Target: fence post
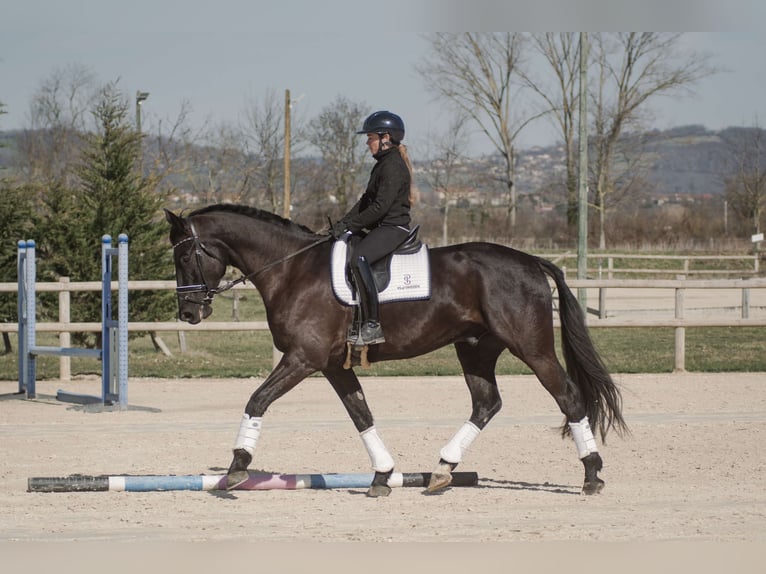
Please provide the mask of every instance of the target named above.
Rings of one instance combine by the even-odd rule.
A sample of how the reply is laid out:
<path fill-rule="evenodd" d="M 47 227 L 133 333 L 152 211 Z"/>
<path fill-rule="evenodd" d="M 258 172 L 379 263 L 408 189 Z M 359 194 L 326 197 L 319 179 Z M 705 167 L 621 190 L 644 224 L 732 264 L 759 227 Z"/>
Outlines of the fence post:
<path fill-rule="evenodd" d="M 675 363 L 674 372 L 685 372 L 685 327 L 675 327 Z M 684 319 L 684 288 L 675 288 L 675 319 Z M 687 276 L 677 276 L 677 279 L 685 279 Z"/>
<path fill-rule="evenodd" d="M 232 291 L 232 321 L 240 321 L 239 308 L 239 293 L 236 289 Z"/>
<path fill-rule="evenodd" d="M 749 318 L 749 311 L 750 289 L 746 287 L 742 289 L 741 318 L 745 319 Z"/>
<path fill-rule="evenodd" d="M 601 287 L 599 290 L 599 318 L 604 320 L 607 316 L 606 303 L 606 294 L 607 288 Z"/>
<path fill-rule="evenodd" d="M 274 368 L 278 365 L 281 360 L 284 354 L 275 347 L 277 346 L 273 346 L 272 349 L 272 367 Z"/>
<path fill-rule="evenodd" d="M 68 326 L 71 321 L 71 300 L 70 291 L 63 285 L 58 295 L 59 313 L 58 311 L 59 322 Z M 62 355 L 59 359 L 59 377 L 61 381 L 66 382 L 71 381 L 71 356 Z M 71 332 L 67 331 L 63 331 L 59 333 L 59 346 L 63 348 L 71 347 Z M 67 285 L 70 281 L 70 277 L 59 277 L 59 283 Z"/>
<path fill-rule="evenodd" d="M 177 336 L 179 345 L 179 349 L 181 354 L 185 354 L 188 350 L 185 331 L 181 330 L 177 330 Z M 182 322 L 178 320 L 179 324 Z"/>

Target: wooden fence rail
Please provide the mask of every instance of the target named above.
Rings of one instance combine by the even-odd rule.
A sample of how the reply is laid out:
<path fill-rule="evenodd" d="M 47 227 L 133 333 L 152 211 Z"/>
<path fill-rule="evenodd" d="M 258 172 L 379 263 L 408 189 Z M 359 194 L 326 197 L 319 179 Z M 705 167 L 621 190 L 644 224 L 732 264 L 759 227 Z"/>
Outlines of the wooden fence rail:
<path fill-rule="evenodd" d="M 747 255 L 661 255 L 639 254 L 598 253 L 589 255 L 588 262 L 591 266 L 587 270 L 588 276 L 608 279 L 612 279 L 619 275 L 631 275 L 640 274 L 652 276 L 664 275 L 676 276 L 674 275 L 694 276 L 715 275 L 727 277 L 748 276 L 758 276 L 761 272 L 760 260 L 762 255 L 758 253 Z M 677 266 L 665 269 L 654 267 L 645 268 L 616 267 L 615 262 L 620 260 L 661 261 L 669 262 Z M 539 256 L 553 261 L 563 267 L 565 262 L 576 260 L 578 254 L 570 252 L 560 254 Z M 696 265 L 702 262 L 721 262 L 725 263 L 738 262 L 740 266 L 712 269 L 701 269 Z"/>
<path fill-rule="evenodd" d="M 589 311 L 588 324 L 591 328 L 621 327 L 626 328 L 666 327 L 675 329 L 675 371 L 685 371 L 685 329 L 689 327 L 766 327 L 766 313 L 759 312 L 766 308 L 766 278 L 742 279 L 666 279 L 658 280 L 636 279 L 567 279 L 571 289 L 593 290 L 598 292 L 598 308 Z M 660 317 L 644 314 L 640 317 L 609 317 L 608 292 L 627 289 L 673 289 L 675 299 L 672 317 Z M 72 332 L 97 332 L 101 330 L 101 322 L 84 322 L 74 323 L 69 320 L 69 293 L 76 291 L 101 291 L 101 282 L 69 282 L 67 277 L 58 282 L 40 282 L 35 285 L 38 292 L 59 292 L 59 320 L 55 322 L 37 322 L 37 332 L 57 332 L 62 338 Z M 737 290 L 741 292 L 739 317 L 720 315 L 716 316 L 686 317 L 685 297 L 688 292 L 695 290 L 715 290 Z M 267 321 L 204 321 L 197 325 L 191 325 L 177 321 L 163 322 L 147 322 L 129 321 L 128 330 L 134 332 L 175 332 L 182 333 L 198 331 L 253 331 L 268 330 Z M 175 281 L 128 281 L 128 290 L 173 290 L 176 286 Z M 759 313 L 751 314 L 751 290 L 765 290 L 758 292 L 764 302 L 756 306 Z M 0 332 L 12 333 L 18 331 L 18 323 L 0 323 Z M 0 292 L 17 292 L 17 283 L 0 283 Z M 69 366 L 64 364 L 70 357 L 61 357 L 61 373 L 69 373 Z M 252 291 L 252 286 L 238 285 L 235 290 L 247 289 Z M 554 314 L 554 324 L 558 326 L 558 316 Z M 279 355 L 275 349 L 275 362 Z M 113 291 L 118 288 L 115 281 Z"/>

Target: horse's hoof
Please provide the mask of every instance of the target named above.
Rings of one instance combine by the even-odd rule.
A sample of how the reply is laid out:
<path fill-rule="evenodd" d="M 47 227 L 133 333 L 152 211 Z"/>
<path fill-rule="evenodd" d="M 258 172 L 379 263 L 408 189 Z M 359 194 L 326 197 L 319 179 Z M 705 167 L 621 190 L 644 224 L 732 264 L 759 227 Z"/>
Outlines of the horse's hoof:
<path fill-rule="evenodd" d="M 375 498 L 380 497 L 385 497 L 389 496 L 391 492 L 391 488 L 387 485 L 371 485 L 366 494 L 368 498 L 369 497 Z"/>
<path fill-rule="evenodd" d="M 441 490 L 448 487 L 452 482 L 452 474 L 448 472 L 447 473 L 441 472 L 435 472 L 431 474 L 431 476 L 426 491 L 429 493 L 433 493 Z"/>
<path fill-rule="evenodd" d="M 249 473 L 245 470 L 237 470 L 227 474 L 227 490 L 232 490 L 245 483 L 249 478 Z"/>
<path fill-rule="evenodd" d="M 586 481 L 583 486 L 582 490 L 582 494 L 589 495 L 594 495 L 600 493 L 603 488 L 605 484 L 603 480 L 596 478 L 595 481 Z"/>

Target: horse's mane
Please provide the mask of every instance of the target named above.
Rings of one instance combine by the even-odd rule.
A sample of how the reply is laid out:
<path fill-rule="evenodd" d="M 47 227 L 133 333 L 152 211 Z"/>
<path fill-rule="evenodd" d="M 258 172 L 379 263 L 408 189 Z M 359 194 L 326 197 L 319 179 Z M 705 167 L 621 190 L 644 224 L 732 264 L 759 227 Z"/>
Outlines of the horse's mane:
<path fill-rule="evenodd" d="M 316 232 L 305 226 L 291 221 L 271 212 L 259 209 L 255 207 L 235 204 L 214 204 L 192 211 L 187 217 L 217 212 L 239 214 L 268 223 L 301 232 L 316 235 Z"/>

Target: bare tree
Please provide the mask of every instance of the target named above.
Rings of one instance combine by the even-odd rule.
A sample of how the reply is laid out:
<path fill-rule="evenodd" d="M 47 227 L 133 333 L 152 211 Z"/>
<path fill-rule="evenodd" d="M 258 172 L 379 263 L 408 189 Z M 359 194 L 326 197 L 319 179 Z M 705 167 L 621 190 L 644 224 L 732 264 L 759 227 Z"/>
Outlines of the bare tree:
<path fill-rule="evenodd" d="M 184 172 L 187 167 L 186 152 L 200 140 L 207 127 L 205 124 L 202 128 L 192 128 L 190 120 L 191 112 L 191 103 L 185 99 L 181 104 L 179 111 L 175 118 L 161 119 L 156 122 L 156 127 L 145 121 L 143 123 L 148 124 L 146 142 L 153 146 L 151 155 L 153 159 L 152 168 L 160 179 L 165 178 L 171 178 Z"/>
<path fill-rule="evenodd" d="M 723 134 L 729 153 L 729 165 L 728 174 L 725 180 L 725 199 L 732 208 L 748 225 L 753 234 L 761 233 L 763 216 L 766 211 L 766 131 L 760 128 L 756 122 L 753 128 L 732 129 L 726 130 Z"/>
<path fill-rule="evenodd" d="M 29 127 L 24 132 L 20 142 L 21 168 L 29 182 L 72 184 L 71 167 L 79 152 L 82 134 L 86 131 L 90 117 L 89 112 L 97 95 L 99 87 L 95 74 L 89 69 L 81 65 L 73 64 L 64 68 L 56 69 L 42 81 L 33 95 L 29 112 Z"/>
<path fill-rule="evenodd" d="M 565 182 L 567 207 L 566 214 L 568 227 L 574 230 L 578 221 L 578 195 L 577 116 L 579 97 L 579 68 L 580 50 L 579 33 L 539 33 L 531 35 L 531 46 L 546 61 L 548 71 L 552 72 L 552 80 L 548 81 L 548 76 L 540 78 L 530 70 L 522 69 L 520 73 L 524 81 L 544 102 L 543 113 L 549 113 L 563 140 L 566 172 Z"/>
<path fill-rule="evenodd" d="M 589 153 L 595 198 L 594 205 L 599 215 L 599 248 L 606 248 L 605 225 L 607 197 L 615 191 L 614 167 L 623 134 L 632 129 L 639 131 L 648 112 L 646 103 L 658 95 L 669 95 L 686 90 L 701 79 L 715 72 L 709 61 L 709 56 L 697 53 L 684 53 L 681 48 L 681 33 L 610 33 L 591 34 L 596 79 L 590 82 L 592 88 L 593 129 L 591 133 L 591 153 Z"/>
<path fill-rule="evenodd" d="M 439 198 L 439 205 L 442 212 L 442 245 L 448 245 L 449 229 L 449 215 L 450 207 L 462 190 L 459 179 L 461 166 L 466 158 L 463 149 L 465 139 L 466 115 L 458 113 L 452 120 L 444 132 L 430 135 L 426 147 L 427 158 L 424 164 L 425 179 Z"/>
<path fill-rule="evenodd" d="M 16 279 L 16 242 L 21 237 L 26 237 L 34 225 L 34 215 L 35 211 L 32 199 L 33 195 L 26 187 L 15 185 L 10 178 L 5 177 L 4 168 L 0 167 L 0 218 L 0 281 L 12 281 Z M 17 321 L 17 298 L 15 294 L 7 293 L 0 293 L 0 322 Z M 3 331 L 2 336 L 3 345 L 0 354 L 8 354 L 12 351 L 10 334 Z M 5 114 L 5 105 L 0 101 L 0 116 Z M 4 147 L 4 143 L 0 141 L 0 148 Z"/>
<path fill-rule="evenodd" d="M 327 191 L 329 201 L 337 206 L 339 212 L 345 213 L 355 200 L 355 196 L 363 184 L 362 175 L 362 167 L 366 159 L 364 141 L 356 132 L 360 129 L 368 108 L 363 102 L 353 102 L 339 95 L 332 103 L 324 108 L 319 115 L 308 123 L 306 134 L 307 141 L 320 152 L 325 172 L 331 182 Z"/>
<path fill-rule="evenodd" d="M 521 129 L 538 116 L 521 119 L 513 106 L 514 98 L 514 79 L 523 54 L 524 39 L 521 33 L 437 33 L 430 36 L 431 52 L 424 62 L 416 67 L 431 91 L 464 113 L 477 124 L 503 158 L 503 182 L 506 189 L 508 202 L 508 222 L 512 231 L 516 223 L 516 190 L 514 186 L 515 155 L 514 142 Z"/>
<path fill-rule="evenodd" d="M 72 64 L 62 68 L 57 68 L 48 77 L 43 80 L 34 94 L 30 106 L 30 124 L 33 129 L 43 129 L 62 128 L 78 131 L 84 131 L 88 125 L 89 113 L 98 94 L 99 87 L 96 76 L 93 71 L 83 65 Z"/>
<path fill-rule="evenodd" d="M 276 213 L 280 212 L 283 187 L 284 153 L 284 131 L 283 122 L 284 112 L 282 99 L 278 98 L 274 90 L 269 90 L 261 101 L 251 100 L 246 107 L 244 114 L 244 122 L 241 127 L 244 149 L 252 165 L 251 175 L 256 178 L 257 186 L 262 194 L 269 209 Z M 291 119 L 295 130 L 299 131 L 297 119 Z M 299 143 L 293 140 L 291 144 L 294 148 Z"/>

